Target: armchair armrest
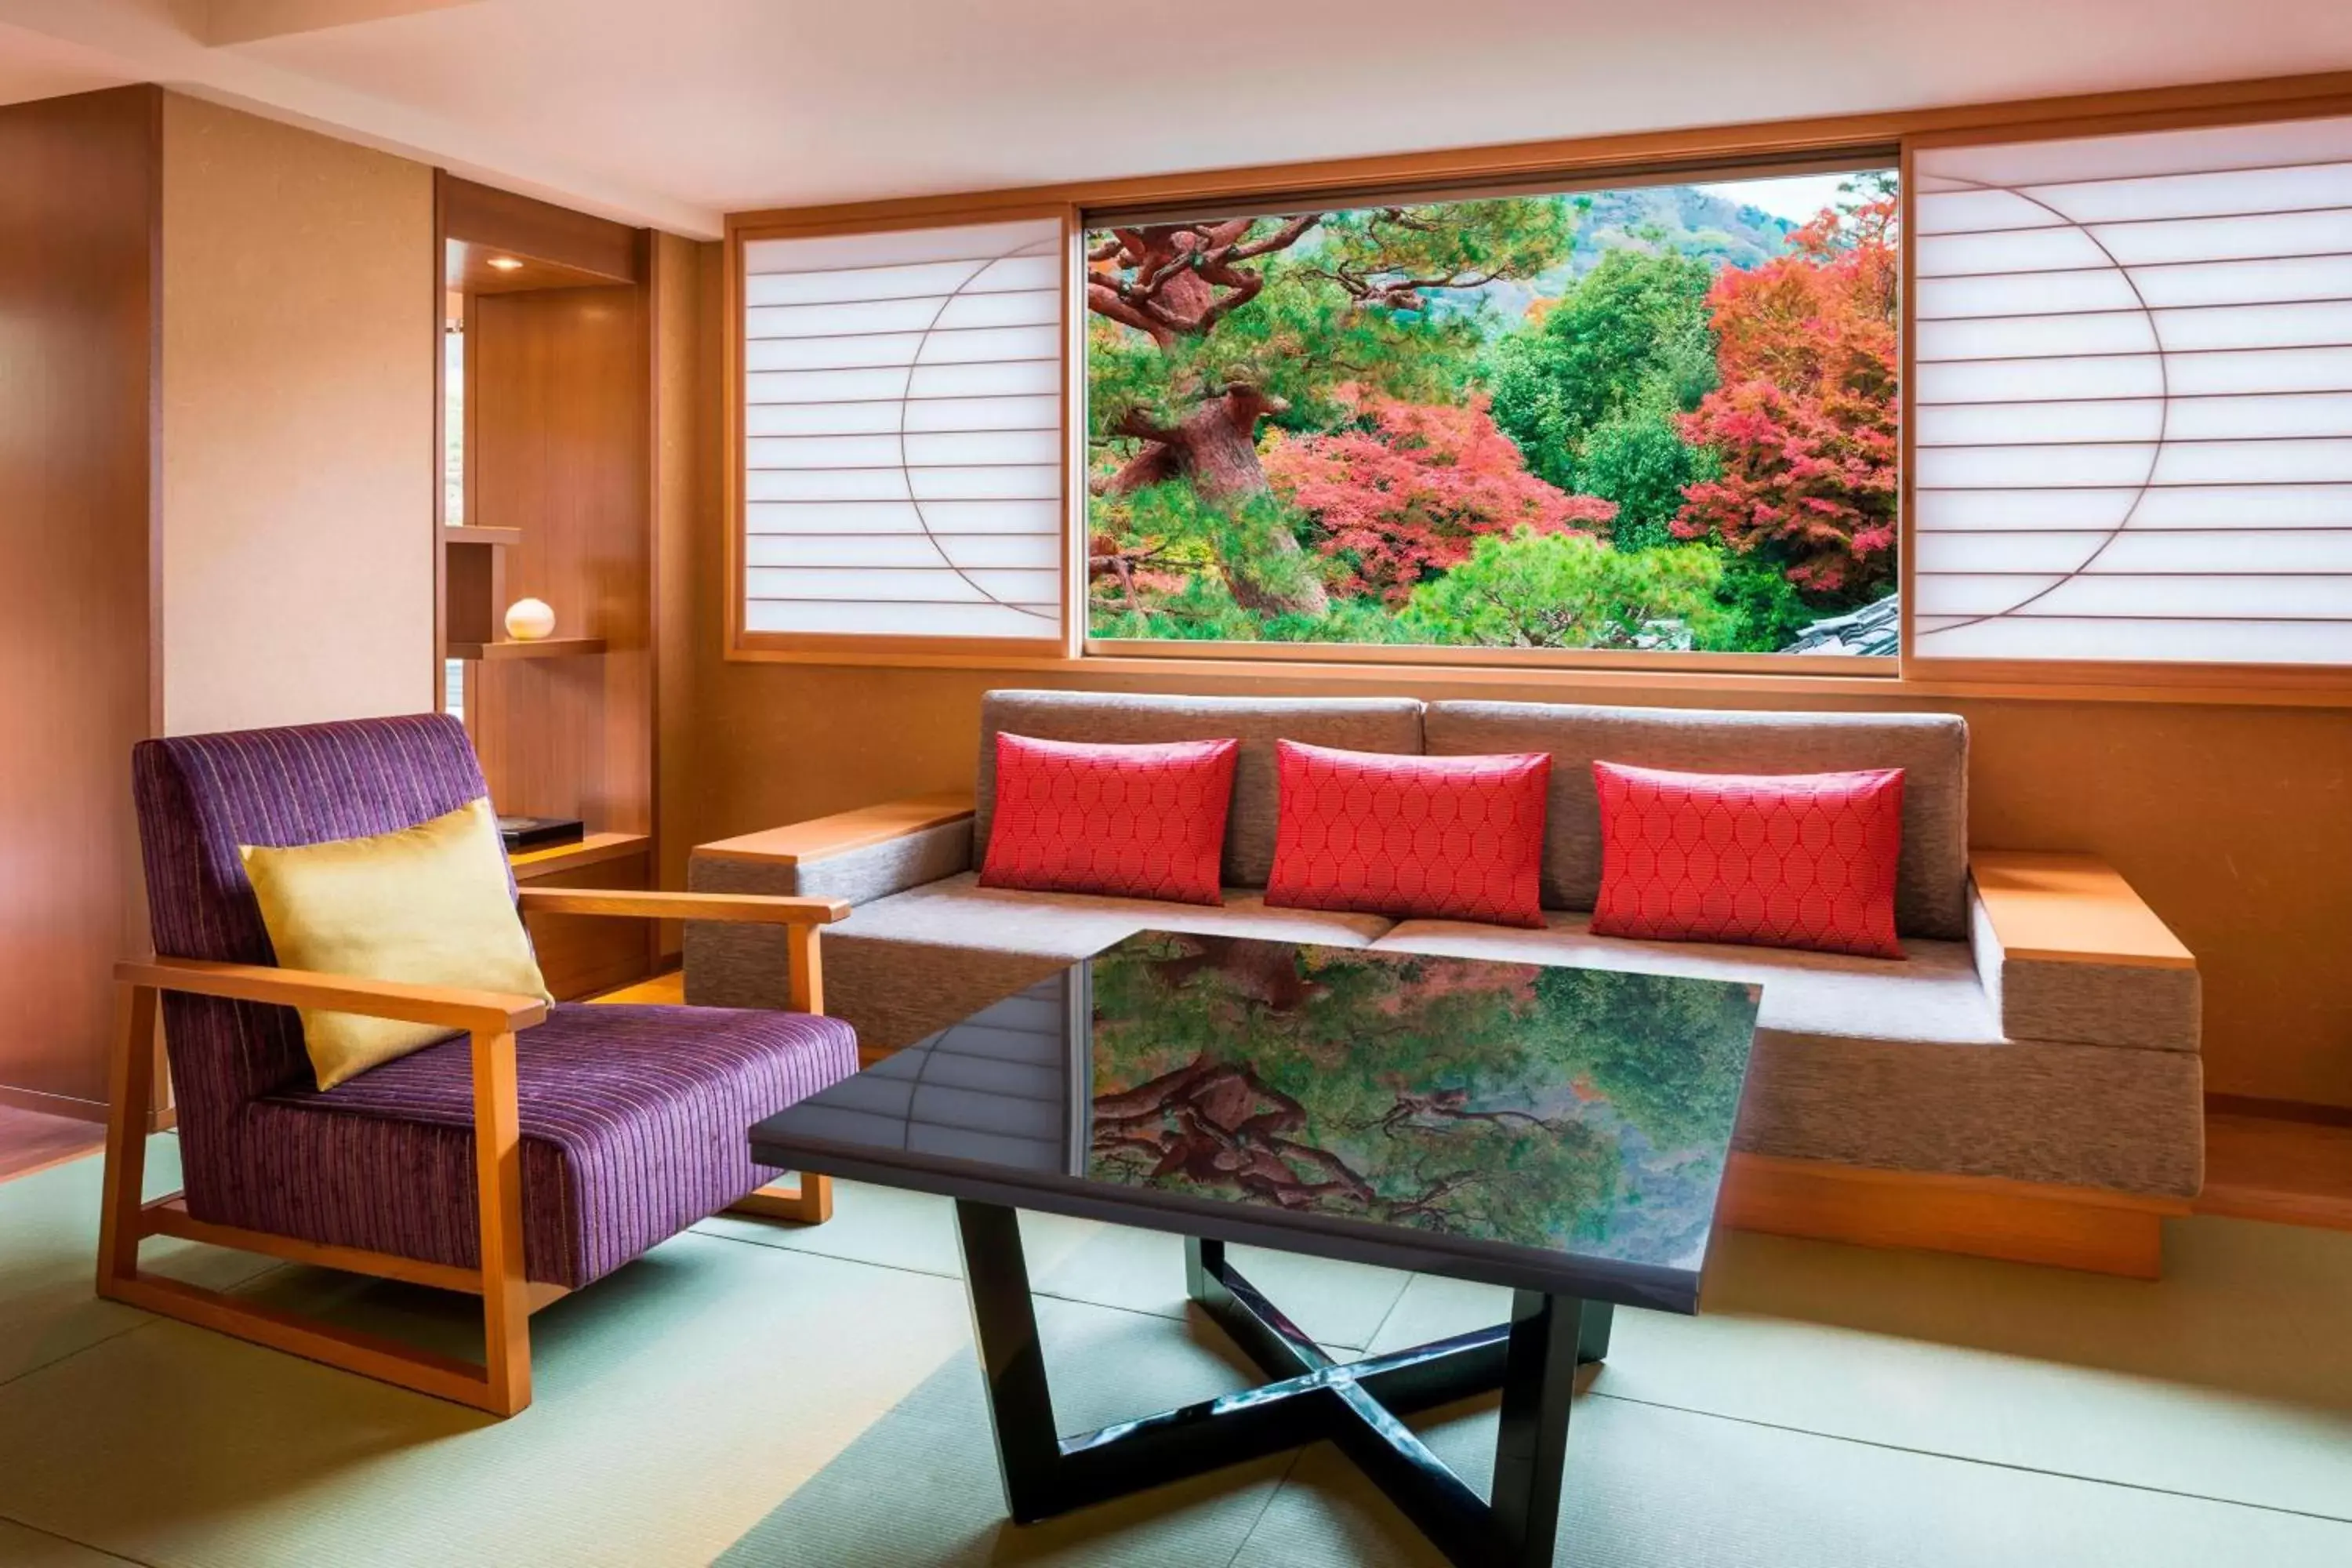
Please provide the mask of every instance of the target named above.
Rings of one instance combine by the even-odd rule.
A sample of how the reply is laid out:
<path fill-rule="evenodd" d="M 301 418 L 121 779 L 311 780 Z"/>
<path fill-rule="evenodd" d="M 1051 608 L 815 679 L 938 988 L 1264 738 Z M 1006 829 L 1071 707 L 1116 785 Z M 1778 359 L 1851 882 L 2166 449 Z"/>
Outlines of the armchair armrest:
<path fill-rule="evenodd" d="M 519 907 L 526 913 L 612 916 L 792 925 L 827 924 L 848 918 L 852 906 L 843 900 L 806 897 L 616 889 L 613 890 L 524 888 L 519 890 Z"/>
<path fill-rule="evenodd" d="M 266 966 L 162 956 L 145 961 L 123 961 L 115 965 L 114 979 L 131 986 L 274 1005 L 357 1014 L 492 1035 L 508 1034 L 544 1020 L 547 1005 L 537 997 Z"/>
<path fill-rule="evenodd" d="M 2200 983 L 2194 955 L 2112 868 L 2090 855 L 1975 849 L 1971 854 L 1971 943 L 1979 976 L 2000 1014 L 2003 1034 L 2011 1037 L 2196 1051 L 2200 1037 Z"/>

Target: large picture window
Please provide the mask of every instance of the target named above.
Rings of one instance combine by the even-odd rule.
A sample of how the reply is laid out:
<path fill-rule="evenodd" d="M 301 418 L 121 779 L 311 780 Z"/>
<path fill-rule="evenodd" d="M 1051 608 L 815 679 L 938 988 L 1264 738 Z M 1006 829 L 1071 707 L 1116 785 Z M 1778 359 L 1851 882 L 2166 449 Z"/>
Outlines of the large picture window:
<path fill-rule="evenodd" d="M 1845 169 L 1794 176 L 1246 215 L 1093 220 L 1086 236 L 1088 631 L 1094 639 L 1718 654 L 1893 654 L 1897 648 L 1899 200 L 1891 169 Z"/>

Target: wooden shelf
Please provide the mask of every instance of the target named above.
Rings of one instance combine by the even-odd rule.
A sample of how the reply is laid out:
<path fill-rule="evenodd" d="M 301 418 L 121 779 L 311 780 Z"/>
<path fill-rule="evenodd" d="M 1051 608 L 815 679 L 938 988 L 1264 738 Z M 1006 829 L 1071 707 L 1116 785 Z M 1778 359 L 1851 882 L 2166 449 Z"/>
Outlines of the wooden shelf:
<path fill-rule="evenodd" d="M 465 526 L 447 526 L 443 529 L 443 541 L 445 547 L 467 545 L 501 548 L 520 545 L 522 540 L 522 531 L 515 528 Z"/>
<path fill-rule="evenodd" d="M 602 654 L 606 651 L 606 639 L 599 637 L 551 637 L 530 641 L 505 640 L 448 644 L 447 658 L 464 660 L 499 660 L 562 658 Z"/>
<path fill-rule="evenodd" d="M 2352 1125 L 2341 1121 L 2210 1108 L 2207 1116 L 2207 1179 L 2195 1207 L 2197 1213 L 2341 1229 L 2352 1229 Z"/>
<path fill-rule="evenodd" d="M 642 854 L 650 847 L 651 840 L 648 835 L 604 832 L 588 834 L 583 840 L 571 843 L 537 847 L 509 853 L 509 863 L 519 882 Z"/>

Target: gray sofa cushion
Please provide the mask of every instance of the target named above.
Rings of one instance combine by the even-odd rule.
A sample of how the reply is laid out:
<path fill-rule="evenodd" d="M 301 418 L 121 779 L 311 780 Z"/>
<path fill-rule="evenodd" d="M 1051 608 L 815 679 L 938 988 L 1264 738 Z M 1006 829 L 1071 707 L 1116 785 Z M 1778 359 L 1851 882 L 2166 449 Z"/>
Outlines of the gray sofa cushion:
<path fill-rule="evenodd" d="M 1351 946 L 1366 946 L 1392 924 L 1384 917 L 1298 910 L 1267 910 L 1257 892 L 1228 889 L 1223 907 L 981 888 L 970 872 L 859 907 L 848 920 L 825 929 L 821 943 L 830 1012 L 853 1025 L 866 1051 L 902 1048 L 1142 930 L 1156 929 Z M 730 1005 L 774 1005 L 732 1000 Z"/>
<path fill-rule="evenodd" d="M 1896 928 L 1905 936 L 1963 942 L 1969 936 L 1967 879 L 1967 731 L 1964 720 L 1951 715 L 1760 712 L 1447 701 L 1429 704 L 1423 718 L 1425 749 L 1432 754 L 1550 752 L 1554 758 L 1542 881 L 1546 907 L 1589 911 L 1597 899 L 1601 869 L 1598 801 L 1590 766 L 1595 759 L 1696 772 L 1790 773 L 1899 767 L 1906 770 L 1902 850 L 1895 900 Z"/>
<path fill-rule="evenodd" d="M 1433 921 L 1404 921 L 1374 944 L 1373 949 L 1696 975 L 1762 983 L 1756 1049 L 1735 1143 L 1748 1152 L 1884 1168 L 2090 1187 L 2168 1198 L 2193 1197 L 2202 1184 L 2202 1066 L 2194 1053 L 2003 1040 L 1965 944 L 1908 941 L 1904 963 L 1774 950 L 1593 939 L 1583 916 L 1556 916 L 1545 932 Z"/>
<path fill-rule="evenodd" d="M 2002 1039 L 1998 1016 L 1979 981 L 1967 944 L 1927 940 L 1906 941 L 1904 961 L 1728 944 L 1650 942 L 1592 935 L 1588 912 L 1550 912 L 1543 931 L 1527 931 L 1468 922 L 1411 920 L 1396 925 L 1373 943 L 1374 949 L 1679 975 L 1761 984 L 1759 1030 L 1793 1035 L 1825 1035 L 1942 1044 L 1995 1045 Z"/>
<path fill-rule="evenodd" d="M 1001 731 L 1051 740 L 1135 743 L 1233 737 L 1242 741 L 1225 840 L 1223 879 L 1232 887 L 1263 888 L 1268 879 L 1274 856 L 1277 798 L 1275 741 L 1286 739 L 1327 747 L 1388 753 L 1416 753 L 1422 750 L 1422 703 L 1412 699 L 1222 698 L 1016 689 L 991 691 L 983 699 L 972 859 L 983 864 L 992 815 L 996 734 Z"/>

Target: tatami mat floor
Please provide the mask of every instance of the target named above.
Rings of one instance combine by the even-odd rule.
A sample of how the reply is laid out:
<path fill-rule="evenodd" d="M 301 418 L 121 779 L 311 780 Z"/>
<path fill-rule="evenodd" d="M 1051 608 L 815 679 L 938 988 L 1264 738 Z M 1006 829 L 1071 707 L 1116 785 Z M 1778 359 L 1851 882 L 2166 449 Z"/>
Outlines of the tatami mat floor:
<path fill-rule="evenodd" d="M 536 1320 L 538 1403 L 504 1423 L 91 1299 L 99 1168 L 89 1159 L 0 1184 L 0 1563 L 37 1565 L 682 1564 L 1135 1564 L 1141 1568 L 1327 1568 L 1438 1561 L 1336 1454 L 1319 1447 L 1026 1530 L 1003 1523 L 946 1204 L 848 1185 L 832 1224 L 809 1230 L 714 1220 Z M 2158 1287 L 2010 1266 L 1738 1236 L 1727 1240 L 1705 1317 L 1622 1313 L 1610 1363 L 1592 1375 L 1574 1415 L 1561 1563 L 1767 1568 L 2084 1564 L 2340 1568 L 2352 1555 L 2352 1235 L 2200 1218 L 2172 1227 L 2169 1279 Z M 1030 1215 L 1025 1221 L 1062 1425 L 1072 1430 L 1254 1382 L 1220 1337 L 1184 1311 L 1180 1250 L 1171 1239 Z M 1499 1292 L 1312 1260 L 1252 1253 L 1244 1267 L 1313 1332 L 1347 1353 L 1419 1342 L 1499 1317 Z M 174 1245 L 150 1244 L 155 1264 L 406 1335 L 467 1347 L 464 1306 L 447 1298 Z M 1433 1445 L 1482 1481 L 1493 1411 L 1474 1404 L 1426 1425 Z M 151 1163 L 168 1185 L 175 1150 L 163 1137 Z"/>

